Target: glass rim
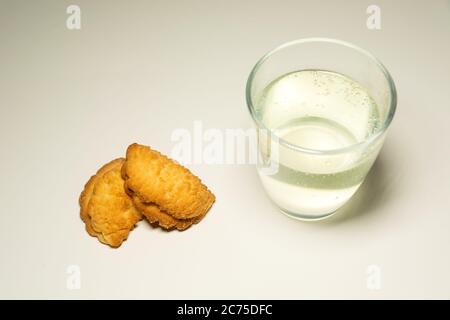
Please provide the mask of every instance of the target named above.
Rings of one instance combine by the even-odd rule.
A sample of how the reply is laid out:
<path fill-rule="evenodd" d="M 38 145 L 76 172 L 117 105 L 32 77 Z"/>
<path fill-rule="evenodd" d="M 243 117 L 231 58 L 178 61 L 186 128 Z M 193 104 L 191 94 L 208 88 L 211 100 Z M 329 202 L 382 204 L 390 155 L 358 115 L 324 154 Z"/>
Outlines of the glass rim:
<path fill-rule="evenodd" d="M 397 102 L 397 94 L 394 82 L 390 74 L 384 65 L 372 54 L 366 50 L 346 41 L 328 38 L 317 37 L 294 40 L 284 43 L 273 49 L 261 57 L 252 69 L 248 77 L 246 85 L 246 99 L 247 107 L 253 119 L 259 127 L 267 131 L 276 138 L 279 143 L 293 150 L 310 154 L 322 154 L 326 155 L 343 153 L 351 151 L 360 147 L 365 147 L 369 145 L 379 138 L 387 129 L 392 121 L 396 110 Z M 291 143 L 275 134 L 274 130 L 267 128 L 265 124 L 256 115 L 255 110 L 251 96 L 253 81 L 258 71 L 264 62 L 270 58 L 274 54 L 284 49 L 292 46 L 312 42 L 317 42 L 337 44 L 360 52 L 374 62 L 382 72 L 388 84 L 390 93 L 390 98 L 389 111 L 383 125 L 376 131 L 361 141 L 342 148 L 327 150 L 320 150 L 302 147 L 298 145 Z"/>

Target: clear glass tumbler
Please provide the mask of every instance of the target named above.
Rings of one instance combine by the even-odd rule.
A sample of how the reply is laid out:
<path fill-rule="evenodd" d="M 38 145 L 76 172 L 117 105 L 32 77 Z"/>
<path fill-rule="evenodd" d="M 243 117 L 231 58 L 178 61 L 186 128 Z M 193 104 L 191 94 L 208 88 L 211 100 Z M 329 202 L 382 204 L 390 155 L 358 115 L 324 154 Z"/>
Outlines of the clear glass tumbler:
<path fill-rule="evenodd" d="M 258 130 L 257 141 L 259 161 L 257 167 L 261 181 L 269 197 L 286 214 L 296 219 L 315 220 L 328 217 L 350 199 L 360 186 L 375 160 L 383 144 L 387 129 L 393 118 L 396 107 L 396 91 L 394 83 L 386 68 L 370 53 L 352 44 L 337 40 L 322 38 L 311 38 L 293 41 L 282 45 L 263 56 L 251 71 L 246 88 L 247 105 Z"/>

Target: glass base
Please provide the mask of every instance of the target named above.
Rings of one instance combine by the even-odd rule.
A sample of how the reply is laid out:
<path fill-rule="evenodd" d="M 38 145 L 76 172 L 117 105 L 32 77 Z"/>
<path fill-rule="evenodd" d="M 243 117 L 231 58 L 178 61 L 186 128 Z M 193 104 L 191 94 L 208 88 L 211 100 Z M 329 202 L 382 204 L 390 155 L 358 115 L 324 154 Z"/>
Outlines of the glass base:
<path fill-rule="evenodd" d="M 360 183 L 351 187 L 338 189 L 314 188 L 307 188 L 299 185 L 286 183 L 272 177 L 260 173 L 259 175 L 264 189 L 268 197 L 274 205 L 286 215 L 297 220 L 310 221 L 322 220 L 332 215 L 340 208 L 346 204 L 355 193 L 359 187 Z"/>
<path fill-rule="evenodd" d="M 338 210 L 335 210 L 331 212 L 319 215 L 312 215 L 296 213 L 291 212 L 278 207 L 281 212 L 285 215 L 296 220 L 303 221 L 312 221 L 310 222 L 324 220 L 334 215 L 337 211 Z"/>

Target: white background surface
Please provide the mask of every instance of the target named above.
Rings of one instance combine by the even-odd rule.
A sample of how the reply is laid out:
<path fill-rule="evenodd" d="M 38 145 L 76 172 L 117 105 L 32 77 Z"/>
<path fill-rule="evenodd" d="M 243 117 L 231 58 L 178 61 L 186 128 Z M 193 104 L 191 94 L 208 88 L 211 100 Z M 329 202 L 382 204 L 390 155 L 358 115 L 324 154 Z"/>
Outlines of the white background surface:
<path fill-rule="evenodd" d="M 8 1 L 0 0 L 0 141 L 1 145 L 0 298 L 450 298 L 450 87 L 450 1 L 72 1 Z M 399 97 L 398 109 L 382 153 L 361 189 L 339 215 L 320 223 L 303 223 L 284 217 L 267 199 L 252 166 L 242 165 L 189 166 L 216 193 L 217 201 L 203 222 L 185 232 L 161 232 L 141 222 L 117 251 L 88 236 L 79 217 L 78 197 L 85 182 L 103 163 L 123 155 L 128 144 L 139 141 L 169 154 L 173 145 L 169 137 L 175 128 L 192 129 L 193 121 L 201 118 L 205 128 L 247 128 L 251 125 L 244 98 L 244 87 L 250 69 L 265 52 L 286 41 L 311 36 L 332 37 L 352 42 L 374 53 L 389 69 L 396 83 Z M 66 9 L 69 4 L 79 4 L 82 12 L 82 30 L 72 32 L 66 28 Z M 382 14 L 382 30 L 366 29 L 366 7 L 378 3 Z M 368 290 L 366 268 L 372 264 L 381 267 L 381 290 Z M 68 290 L 66 268 L 77 264 L 81 271 L 81 290 Z"/>

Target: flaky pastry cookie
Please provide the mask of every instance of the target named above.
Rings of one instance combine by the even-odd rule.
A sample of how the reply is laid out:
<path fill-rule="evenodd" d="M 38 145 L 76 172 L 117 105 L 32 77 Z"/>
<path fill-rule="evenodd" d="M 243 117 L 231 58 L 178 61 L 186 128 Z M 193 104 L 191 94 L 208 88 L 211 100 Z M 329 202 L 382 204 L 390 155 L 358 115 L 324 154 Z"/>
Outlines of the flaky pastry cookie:
<path fill-rule="evenodd" d="M 121 169 L 125 159 L 121 158 L 112 161 L 100 168 L 96 174 L 90 178 L 79 198 L 81 219 L 85 222 L 87 232 L 91 235 L 97 237 L 100 241 L 113 247 L 119 247 L 123 241 L 127 239 L 129 233 L 134 227 L 137 222 L 143 218 L 140 212 L 135 208 L 131 199 L 126 193 L 124 189 L 124 181 L 121 176 Z"/>
<path fill-rule="evenodd" d="M 133 202 L 137 210 L 139 210 L 141 213 L 152 225 L 160 227 L 167 230 L 176 229 L 181 231 L 187 229 L 193 224 L 198 223 L 204 216 L 204 215 L 193 218 L 185 219 L 178 219 L 173 217 L 169 214 L 163 211 L 155 204 L 150 203 L 146 204 L 141 201 L 137 196 L 132 196 Z"/>
<path fill-rule="evenodd" d="M 131 192 L 136 206 L 145 205 L 156 205 L 160 210 L 173 218 L 180 220 L 195 219 L 201 219 L 206 213 L 215 201 L 215 197 L 201 181 L 186 168 L 181 165 L 149 147 L 137 144 L 133 144 L 128 147 L 126 155 L 126 161 L 122 169 L 122 176 L 125 181 L 125 188 Z M 150 214 L 146 214 L 155 220 L 159 219 L 159 214 L 157 215 L 155 210 L 152 208 L 147 210 L 153 212 Z"/>

